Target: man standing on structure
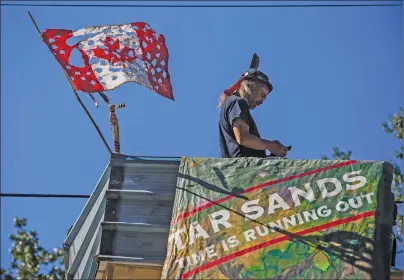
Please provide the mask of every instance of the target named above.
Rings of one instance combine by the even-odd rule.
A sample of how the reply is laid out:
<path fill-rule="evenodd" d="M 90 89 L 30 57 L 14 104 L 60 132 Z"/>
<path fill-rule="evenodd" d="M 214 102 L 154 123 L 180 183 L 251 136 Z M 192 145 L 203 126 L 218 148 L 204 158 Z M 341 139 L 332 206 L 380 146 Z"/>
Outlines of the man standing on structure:
<path fill-rule="evenodd" d="M 279 157 L 285 157 L 288 149 L 278 141 L 265 140 L 261 138 L 254 120 L 251 115 L 250 111 L 263 103 L 273 88 L 267 76 L 258 70 L 259 62 L 258 56 L 254 54 L 249 71 L 243 74 L 236 83 L 236 84 L 226 90 L 221 96 L 219 106 L 221 109 L 219 122 L 220 142 L 220 149 L 222 158 L 247 157 L 258 157 L 262 158 L 266 157 L 266 150 Z"/>

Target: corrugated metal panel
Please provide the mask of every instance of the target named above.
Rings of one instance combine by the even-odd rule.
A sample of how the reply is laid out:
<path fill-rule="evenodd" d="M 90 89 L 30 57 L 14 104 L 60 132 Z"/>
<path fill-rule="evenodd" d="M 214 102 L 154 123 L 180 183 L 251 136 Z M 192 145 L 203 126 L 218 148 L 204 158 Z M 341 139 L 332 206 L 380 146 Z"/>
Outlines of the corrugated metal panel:
<path fill-rule="evenodd" d="M 122 166 L 120 162 L 112 163 L 115 170 L 114 175 L 117 177 L 123 176 L 124 178 L 123 182 L 120 182 L 118 178 L 115 178 L 114 183 L 110 185 L 110 189 L 130 190 L 134 190 L 151 192 L 155 195 L 174 195 L 175 191 L 174 191 L 176 183 L 179 164 L 179 162 L 169 162 L 152 164 L 143 162 L 129 162 Z M 122 175 L 118 173 L 123 173 Z"/>
<path fill-rule="evenodd" d="M 88 251 L 91 250 L 90 245 L 99 246 L 95 242 L 94 236 L 103 218 L 105 206 L 105 192 L 109 184 L 110 168 L 108 165 L 97 185 L 80 215 L 73 226 L 63 244 L 65 261 L 65 266 L 67 273 L 67 278 L 73 278 L 77 279 L 77 275 L 78 267 L 83 263 L 83 259 L 85 256 L 90 257 Z"/>
<path fill-rule="evenodd" d="M 168 229 L 166 226 L 158 227 L 157 225 L 149 224 L 117 223 L 105 222 L 102 225 L 103 230 L 102 235 L 100 255 L 111 255 L 117 257 L 128 257 L 137 258 L 138 261 L 145 262 L 163 264 L 166 254 L 166 249 L 168 237 Z"/>
<path fill-rule="evenodd" d="M 96 260 L 122 260 L 126 262 L 139 262 L 163 264 L 165 258 L 168 235 L 176 184 L 178 168 L 180 163 L 179 158 L 169 158 L 156 159 L 133 157 L 122 158 L 114 155 L 95 189 L 64 243 L 65 253 L 65 264 L 68 279 L 95 278 Z"/>
<path fill-rule="evenodd" d="M 131 198 L 125 197 L 115 198 L 107 198 L 107 205 L 105 213 L 105 220 L 113 222 L 138 223 L 154 224 L 160 226 L 169 226 L 173 204 L 173 196 L 156 196 L 152 194 L 150 195 L 137 192 L 132 195 L 135 196 Z M 162 200 L 163 198 L 167 200 Z"/>
<path fill-rule="evenodd" d="M 111 183 L 107 192 L 107 206 L 105 212 L 105 218 L 102 224 L 102 236 L 100 254 L 104 256 L 112 256 L 116 258 L 130 258 L 139 262 L 163 264 L 166 254 L 168 236 L 178 171 L 179 161 L 125 161 L 123 165 L 121 161 L 112 162 Z"/>
<path fill-rule="evenodd" d="M 94 234 L 88 234 L 93 236 L 90 242 L 87 246 L 86 251 L 77 268 L 77 270 L 75 274 L 74 275 L 73 279 L 89 279 L 91 278 L 89 274 L 90 270 L 93 265 L 96 265 L 96 262 L 93 257 L 99 254 L 101 238 L 101 226 L 98 226 L 98 227 Z"/>

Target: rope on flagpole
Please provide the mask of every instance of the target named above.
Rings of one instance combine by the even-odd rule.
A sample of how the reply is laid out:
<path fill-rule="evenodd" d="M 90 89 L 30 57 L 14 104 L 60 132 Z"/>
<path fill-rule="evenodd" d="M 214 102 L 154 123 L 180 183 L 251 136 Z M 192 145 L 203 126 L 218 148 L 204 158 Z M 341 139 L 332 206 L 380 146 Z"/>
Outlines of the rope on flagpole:
<path fill-rule="evenodd" d="M 63 67 L 61 67 L 64 73 L 66 78 L 68 81 L 70 85 L 72 90 L 81 106 L 84 110 L 90 120 L 98 133 L 105 146 L 110 154 L 111 156 L 113 153 L 105 139 L 101 131 L 96 123 L 79 96 L 70 78 Z M 40 36 L 43 41 L 42 34 L 31 13 L 28 10 L 28 13 Z"/>

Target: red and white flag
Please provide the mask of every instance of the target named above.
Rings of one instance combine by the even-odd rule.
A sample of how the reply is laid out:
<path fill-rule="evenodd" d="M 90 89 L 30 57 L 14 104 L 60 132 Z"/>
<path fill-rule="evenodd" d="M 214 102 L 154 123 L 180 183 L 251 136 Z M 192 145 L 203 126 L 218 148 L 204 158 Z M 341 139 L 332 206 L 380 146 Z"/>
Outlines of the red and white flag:
<path fill-rule="evenodd" d="M 146 23 L 137 22 L 129 24 L 91 27 L 75 31 L 62 29 L 47 29 L 42 34 L 43 39 L 57 60 L 65 70 L 77 90 L 90 93 L 112 90 L 127 82 L 135 82 L 167 98 L 174 100 L 168 67 L 169 56 L 163 35 L 159 35 Z M 84 66 L 77 66 L 70 64 L 70 55 L 74 49 L 79 51 L 84 61 Z M 76 39 L 76 43 L 71 45 L 67 42 L 71 39 Z"/>

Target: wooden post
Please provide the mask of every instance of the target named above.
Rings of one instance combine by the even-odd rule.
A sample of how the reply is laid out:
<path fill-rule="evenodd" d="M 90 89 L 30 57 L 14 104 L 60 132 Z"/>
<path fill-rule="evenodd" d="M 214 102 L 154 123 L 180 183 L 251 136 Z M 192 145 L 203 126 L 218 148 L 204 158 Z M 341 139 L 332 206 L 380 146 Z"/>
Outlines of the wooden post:
<path fill-rule="evenodd" d="M 120 146 L 119 129 L 119 125 L 118 118 L 115 112 L 116 109 L 124 108 L 126 105 L 125 103 L 122 103 L 117 106 L 113 105 L 115 104 L 111 104 L 109 105 L 110 117 L 110 122 L 112 127 L 111 127 L 113 131 L 113 136 L 115 153 L 121 154 L 120 153 Z"/>

